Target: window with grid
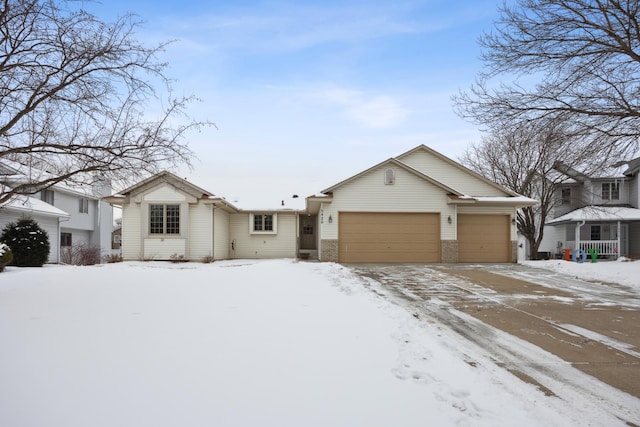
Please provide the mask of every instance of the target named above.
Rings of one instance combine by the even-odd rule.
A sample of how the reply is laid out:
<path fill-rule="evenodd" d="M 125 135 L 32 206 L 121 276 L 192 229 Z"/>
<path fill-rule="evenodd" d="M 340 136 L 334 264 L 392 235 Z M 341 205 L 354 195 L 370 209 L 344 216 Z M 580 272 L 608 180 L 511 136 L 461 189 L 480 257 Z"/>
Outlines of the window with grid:
<path fill-rule="evenodd" d="M 562 188 L 561 191 L 561 204 L 566 205 L 571 204 L 571 188 Z"/>
<path fill-rule="evenodd" d="M 619 182 L 608 182 L 601 184 L 601 194 L 602 200 L 619 200 L 620 195 Z"/>
<path fill-rule="evenodd" d="M 620 198 L 620 194 L 619 183 L 617 182 L 615 182 L 610 184 L 611 192 L 611 200 L 619 200 Z"/>
<path fill-rule="evenodd" d="M 275 214 L 253 214 L 253 222 L 250 231 L 260 233 L 276 233 Z"/>
<path fill-rule="evenodd" d="M 180 234 L 180 212 L 179 205 L 150 204 L 149 229 L 149 234 Z"/>
<path fill-rule="evenodd" d="M 89 203 L 88 199 L 86 199 L 82 198 L 84 199 L 79 199 L 79 213 L 86 214 L 88 214 L 89 208 Z"/>
<path fill-rule="evenodd" d="M 166 234 L 180 234 L 180 222 L 179 205 L 166 205 Z"/>
<path fill-rule="evenodd" d="M 599 225 L 592 225 L 591 228 L 590 236 L 590 240 L 601 240 L 601 226 Z"/>

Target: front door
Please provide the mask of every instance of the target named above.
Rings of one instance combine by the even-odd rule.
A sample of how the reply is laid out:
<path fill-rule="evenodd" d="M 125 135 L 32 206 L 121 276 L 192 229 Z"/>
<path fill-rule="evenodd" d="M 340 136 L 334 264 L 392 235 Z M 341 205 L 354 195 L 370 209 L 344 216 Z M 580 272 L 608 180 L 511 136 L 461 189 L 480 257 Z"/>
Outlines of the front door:
<path fill-rule="evenodd" d="M 316 244 L 316 229 L 317 215 L 312 215 L 310 216 L 301 216 L 300 225 L 301 234 L 300 241 L 300 249 L 306 249 L 313 250 L 317 248 Z"/>

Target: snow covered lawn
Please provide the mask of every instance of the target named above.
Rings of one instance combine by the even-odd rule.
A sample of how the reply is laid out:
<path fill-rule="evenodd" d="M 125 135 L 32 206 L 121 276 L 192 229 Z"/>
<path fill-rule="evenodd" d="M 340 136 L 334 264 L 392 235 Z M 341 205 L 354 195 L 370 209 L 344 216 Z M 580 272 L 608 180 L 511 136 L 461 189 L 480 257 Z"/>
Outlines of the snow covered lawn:
<path fill-rule="evenodd" d="M 0 425 L 13 427 L 42 426 L 423 426 L 427 425 L 526 426 L 580 424 L 584 408 L 546 395 L 495 365 L 474 366 L 462 357 L 454 333 L 419 319 L 369 289 L 345 267 L 329 263 L 298 263 L 292 260 L 228 261 L 210 264 L 126 263 L 87 267 L 53 266 L 27 269 L 9 268 L 0 277 Z M 622 421 L 604 414 L 589 420 L 594 425 L 623 425 Z"/>

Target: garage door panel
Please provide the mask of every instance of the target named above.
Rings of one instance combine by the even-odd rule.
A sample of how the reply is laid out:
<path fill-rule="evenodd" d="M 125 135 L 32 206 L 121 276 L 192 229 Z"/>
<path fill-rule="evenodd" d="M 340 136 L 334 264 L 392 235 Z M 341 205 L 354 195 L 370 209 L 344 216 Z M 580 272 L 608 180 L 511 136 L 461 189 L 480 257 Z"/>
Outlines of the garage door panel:
<path fill-rule="evenodd" d="M 460 214 L 458 217 L 458 257 L 460 262 L 511 262 L 510 227 L 510 215 L 488 215 Z"/>
<path fill-rule="evenodd" d="M 439 214 L 427 213 L 384 213 L 340 212 L 339 217 L 339 262 L 440 262 L 440 219 Z"/>

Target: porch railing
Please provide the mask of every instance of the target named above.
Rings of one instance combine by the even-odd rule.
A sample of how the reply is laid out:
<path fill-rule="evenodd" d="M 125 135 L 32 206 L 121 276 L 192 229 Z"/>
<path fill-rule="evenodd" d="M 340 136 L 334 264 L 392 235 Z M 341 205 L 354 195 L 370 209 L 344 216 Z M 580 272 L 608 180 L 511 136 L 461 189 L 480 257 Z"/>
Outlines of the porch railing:
<path fill-rule="evenodd" d="M 599 250 L 599 255 L 605 255 L 618 256 L 618 240 L 601 240 L 593 241 L 589 240 L 587 241 L 580 241 L 580 249 L 588 252 L 589 249 L 594 250 Z M 566 248 L 575 248 L 575 241 L 566 241 Z"/>

